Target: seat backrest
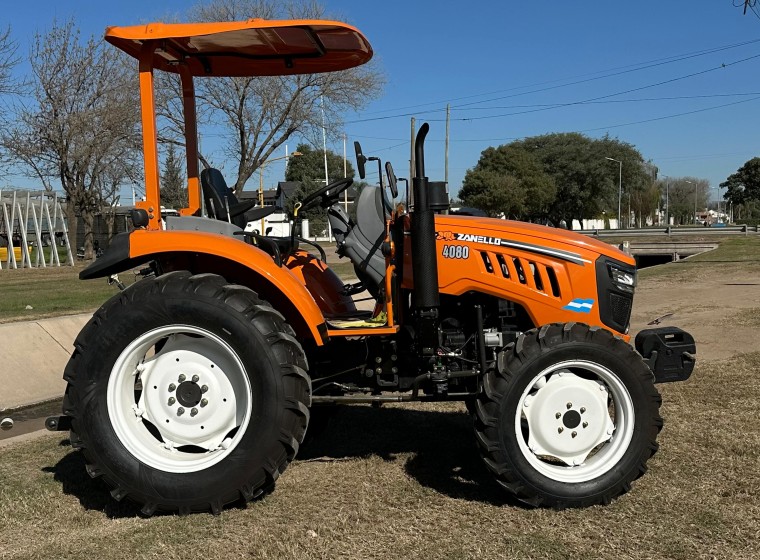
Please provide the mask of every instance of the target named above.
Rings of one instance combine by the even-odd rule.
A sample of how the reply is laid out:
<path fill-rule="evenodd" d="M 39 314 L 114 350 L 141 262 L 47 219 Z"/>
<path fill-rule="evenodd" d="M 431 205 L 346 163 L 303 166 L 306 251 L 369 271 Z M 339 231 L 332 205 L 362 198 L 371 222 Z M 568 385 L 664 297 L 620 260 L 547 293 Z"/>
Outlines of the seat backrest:
<path fill-rule="evenodd" d="M 356 223 L 345 237 L 343 249 L 355 266 L 357 275 L 373 295 L 382 284 L 386 272 L 385 261 L 381 248 L 385 235 L 385 216 L 383 208 L 384 200 L 382 189 L 376 186 L 367 186 L 362 189 L 357 202 L 356 213 Z"/>
<path fill-rule="evenodd" d="M 222 174 L 218 169 L 212 168 L 208 168 L 201 171 L 201 185 L 207 209 L 211 211 L 216 219 L 223 221 L 230 221 L 241 228 L 245 226 L 245 218 L 235 216 L 230 220 L 228 213 L 228 209 L 238 204 L 238 200 L 233 190 L 228 187 Z"/>

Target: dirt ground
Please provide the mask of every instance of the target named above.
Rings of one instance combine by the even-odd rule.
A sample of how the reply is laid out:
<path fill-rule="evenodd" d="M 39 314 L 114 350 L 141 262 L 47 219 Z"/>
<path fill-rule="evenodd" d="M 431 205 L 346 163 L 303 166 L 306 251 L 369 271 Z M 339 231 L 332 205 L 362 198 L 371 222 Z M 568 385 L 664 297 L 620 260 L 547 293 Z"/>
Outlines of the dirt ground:
<path fill-rule="evenodd" d="M 760 246 L 756 259 L 751 255 L 725 256 L 719 251 L 705 253 L 694 258 L 641 271 L 631 322 L 631 335 L 645 328 L 653 328 L 646 323 L 670 313 L 658 326 L 677 326 L 692 334 L 697 342 L 699 363 L 725 360 L 742 353 L 760 351 L 760 338 L 757 333 L 760 326 Z"/>

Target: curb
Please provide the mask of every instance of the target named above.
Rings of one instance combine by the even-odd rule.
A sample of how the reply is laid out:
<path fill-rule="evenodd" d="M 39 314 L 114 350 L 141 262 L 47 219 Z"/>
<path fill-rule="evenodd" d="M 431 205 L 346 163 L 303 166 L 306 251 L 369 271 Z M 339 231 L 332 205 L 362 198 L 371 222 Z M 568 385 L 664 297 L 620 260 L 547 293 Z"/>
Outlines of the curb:
<path fill-rule="evenodd" d="M 0 410 L 20 408 L 59 398 L 63 395 L 66 385 L 62 377 L 65 366 L 70 356 L 76 336 L 91 317 L 89 313 L 21 322 L 0 324 Z"/>

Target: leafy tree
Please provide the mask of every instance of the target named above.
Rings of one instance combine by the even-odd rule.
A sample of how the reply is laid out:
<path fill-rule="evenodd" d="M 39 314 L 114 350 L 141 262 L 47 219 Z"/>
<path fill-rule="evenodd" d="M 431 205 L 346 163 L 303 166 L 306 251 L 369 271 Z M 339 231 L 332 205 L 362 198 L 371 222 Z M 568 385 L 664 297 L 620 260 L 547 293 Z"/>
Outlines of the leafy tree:
<path fill-rule="evenodd" d="M 186 207 L 188 202 L 188 195 L 182 163 L 177 154 L 174 144 L 169 144 L 161 178 L 161 183 L 160 194 L 162 205 L 168 208 L 172 208 L 177 209 Z"/>
<path fill-rule="evenodd" d="M 749 160 L 734 173 L 729 176 L 726 180 L 720 184 L 720 188 L 726 188 L 727 190 L 723 198 L 727 201 L 733 204 L 736 209 L 737 217 L 752 218 L 758 202 L 760 199 L 760 157 L 756 157 Z"/>
<path fill-rule="evenodd" d="M 695 222 L 695 205 L 698 211 L 704 210 L 707 206 L 709 183 L 707 180 L 690 177 L 669 178 L 669 213 L 675 223 L 684 225 Z"/>
<path fill-rule="evenodd" d="M 201 124 L 208 122 L 223 127 L 225 138 L 225 155 L 237 162 L 237 175 L 229 182 L 238 194 L 242 191 L 246 182 L 267 159 L 295 133 L 307 138 L 321 138 L 323 121 L 330 135 L 343 131 L 342 114 L 346 109 L 357 110 L 379 95 L 385 80 L 376 63 L 371 63 L 339 72 L 303 75 L 230 78 L 196 81 L 196 86 Z M 325 10 L 319 3 L 308 0 L 294 0 L 287 2 L 272 0 L 210 0 L 191 9 L 188 18 L 193 21 L 229 21 L 253 18 L 275 19 L 292 18 L 300 19 L 325 18 Z M 170 124 L 170 129 L 162 132 L 163 139 L 180 137 L 182 127 L 178 79 L 162 78 L 163 87 L 173 90 L 170 95 L 163 93 L 159 98 L 173 100 L 162 104 L 162 115 Z M 201 160 L 207 167 L 210 163 L 201 155 Z"/>
<path fill-rule="evenodd" d="M 476 168 L 467 171 L 459 196 L 465 205 L 479 208 L 492 217 L 497 217 L 503 213 L 510 216 L 520 213 L 524 205 L 526 194 L 525 190 L 514 176 L 487 169 L 480 169 Z"/>
<path fill-rule="evenodd" d="M 83 41 L 75 24 L 70 21 L 63 24 L 55 22 L 47 34 L 36 34 L 30 52 L 33 102 L 19 110 L 15 125 L 0 132 L 0 142 L 8 155 L 39 179 L 47 190 L 53 190 L 53 181 L 59 181 L 68 198 L 67 211 L 71 236 L 76 239 L 77 215 L 83 217 L 85 258 L 92 258 L 92 231 L 95 214 L 113 201 L 113 190 L 123 180 L 134 178 L 139 170 L 139 106 L 136 97 L 138 91 L 133 65 L 127 64 L 118 50 L 93 37 Z"/>
<path fill-rule="evenodd" d="M 460 195 L 466 204 L 480 208 L 494 216 L 502 213 L 530 219 L 538 219 L 545 216 L 549 204 L 553 201 L 556 194 L 556 187 L 552 178 L 543 171 L 540 164 L 529 151 L 517 145 L 505 145 L 495 148 L 489 148 L 482 152 L 480 160 L 474 169 L 467 172 Z"/>
<path fill-rule="evenodd" d="M 642 194 L 650 189 L 653 181 L 644 167 L 642 155 L 631 145 L 613 138 L 592 139 L 579 133 L 555 133 L 523 139 L 507 145 L 485 150 L 475 168 L 465 179 L 462 197 L 479 194 L 485 197 L 496 197 L 496 205 L 509 201 L 513 206 L 509 210 L 522 219 L 547 219 L 556 224 L 563 222 L 570 224 L 575 220 L 616 215 L 619 195 L 619 168 L 605 158 L 609 157 L 623 162 L 623 200 L 630 196 L 632 204 L 637 191 L 643 193 L 638 197 L 639 215 L 649 212 L 649 199 Z M 493 175 L 475 174 L 480 170 L 513 179 L 496 184 Z M 511 197 L 498 193 L 502 189 L 510 190 Z M 490 191 L 486 196 L 486 185 Z"/>

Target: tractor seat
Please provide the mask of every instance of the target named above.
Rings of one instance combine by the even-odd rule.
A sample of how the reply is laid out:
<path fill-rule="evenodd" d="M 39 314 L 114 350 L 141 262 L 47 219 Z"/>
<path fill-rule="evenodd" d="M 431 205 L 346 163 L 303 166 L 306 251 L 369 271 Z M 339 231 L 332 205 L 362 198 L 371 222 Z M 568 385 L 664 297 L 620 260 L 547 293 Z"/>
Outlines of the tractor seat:
<path fill-rule="evenodd" d="M 202 189 L 207 209 L 216 219 L 229 222 L 241 228 L 246 226 L 247 220 L 244 214 L 256 205 L 256 201 L 239 202 L 233 190 L 228 187 L 222 173 L 216 168 L 207 168 L 202 171 L 200 175 Z"/>

